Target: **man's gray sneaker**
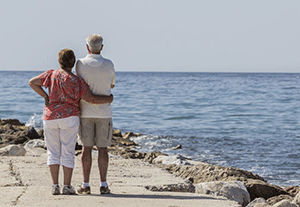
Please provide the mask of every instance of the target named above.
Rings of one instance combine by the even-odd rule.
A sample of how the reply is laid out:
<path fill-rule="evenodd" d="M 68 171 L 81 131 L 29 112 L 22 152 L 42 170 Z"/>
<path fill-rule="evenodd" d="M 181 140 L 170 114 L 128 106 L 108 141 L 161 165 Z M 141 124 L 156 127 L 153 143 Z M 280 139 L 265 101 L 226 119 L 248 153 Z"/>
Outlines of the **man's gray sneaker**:
<path fill-rule="evenodd" d="M 88 186 L 84 188 L 81 186 L 77 189 L 78 194 L 90 194 L 91 192 L 90 186 Z"/>
<path fill-rule="evenodd" d="M 107 187 L 101 186 L 100 189 L 100 194 L 110 194 L 110 189 Z"/>

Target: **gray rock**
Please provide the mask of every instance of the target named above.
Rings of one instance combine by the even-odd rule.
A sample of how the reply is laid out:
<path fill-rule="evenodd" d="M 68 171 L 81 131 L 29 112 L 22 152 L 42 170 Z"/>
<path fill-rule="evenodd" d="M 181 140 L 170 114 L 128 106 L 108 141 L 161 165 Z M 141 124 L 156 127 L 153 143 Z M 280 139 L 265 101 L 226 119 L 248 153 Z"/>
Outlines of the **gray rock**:
<path fill-rule="evenodd" d="M 27 149 L 26 156 L 30 156 L 39 157 L 42 155 L 47 153 L 47 150 L 42 148 L 34 148 L 32 149 Z"/>
<path fill-rule="evenodd" d="M 41 138 L 40 136 L 32 126 L 28 127 L 21 123 L 16 119 L 9 119 L 5 120 L 1 120 L 0 123 L 0 148 L 5 147 L 9 145 L 23 144 L 29 140 L 32 139 L 37 139 Z"/>
<path fill-rule="evenodd" d="M 295 197 L 300 191 L 300 187 L 298 186 L 290 186 L 284 189 L 284 190 L 290 194 L 290 195 Z"/>
<path fill-rule="evenodd" d="M 120 145 L 122 146 L 133 147 L 138 145 L 133 141 L 132 141 L 129 139 L 124 139 L 121 137 L 115 137 L 115 135 L 112 139 L 112 144 L 115 145 Z"/>
<path fill-rule="evenodd" d="M 17 119 L 2 119 L 1 121 L 0 119 L 0 124 L 3 125 L 9 124 L 19 126 L 24 126 L 26 125 L 22 123 Z"/>
<path fill-rule="evenodd" d="M 41 129 L 38 131 L 37 132 L 41 139 L 44 139 L 44 131 L 45 130 Z"/>
<path fill-rule="evenodd" d="M 133 132 L 126 132 L 122 134 L 123 139 L 129 139 L 130 137 L 135 136 Z"/>
<path fill-rule="evenodd" d="M 26 151 L 22 145 L 10 145 L 0 149 L 0 156 L 25 156 L 26 152 Z"/>
<path fill-rule="evenodd" d="M 145 154 L 144 161 L 149 163 L 152 164 L 153 164 L 153 162 L 155 159 L 156 158 L 161 155 L 167 156 L 167 155 L 160 152 L 149 152 Z"/>
<path fill-rule="evenodd" d="M 29 141 L 25 144 L 24 148 L 25 146 L 25 149 L 41 148 L 46 149 L 45 141 L 40 139 L 34 139 Z"/>
<path fill-rule="evenodd" d="M 189 192 L 194 193 L 195 191 L 195 186 L 190 183 L 181 183 L 179 184 L 174 184 L 159 186 L 146 186 L 145 188 L 151 191 L 163 191 L 180 192 Z"/>
<path fill-rule="evenodd" d="M 264 199 L 268 199 L 276 196 L 283 195 L 288 195 L 290 194 L 281 188 L 281 187 L 266 183 L 266 182 L 259 180 L 247 179 L 247 182 L 245 182 L 245 185 L 247 189 L 250 194 L 251 198 L 251 200 L 254 200 L 256 198 L 263 197 Z"/>
<path fill-rule="evenodd" d="M 36 131 L 33 126 L 29 126 L 27 130 L 26 129 L 26 133 L 25 136 L 29 137 L 31 139 L 36 139 L 40 138 L 40 136 Z"/>
<path fill-rule="evenodd" d="M 292 202 L 294 199 L 295 198 L 290 195 L 278 195 L 280 196 L 275 196 L 268 199 L 267 198 L 267 203 L 271 205 L 273 205 L 283 200 L 288 200 Z"/>
<path fill-rule="evenodd" d="M 24 147 L 26 150 L 27 151 L 26 156 L 40 156 L 48 151 L 46 149 L 45 141 L 40 139 L 33 139 L 35 140 L 31 140 L 26 143 Z"/>
<path fill-rule="evenodd" d="M 265 181 L 264 179 L 256 174 L 236 168 L 230 167 L 225 167 L 216 165 L 212 165 L 207 163 L 201 162 L 196 162 L 191 160 L 187 160 L 191 165 L 169 165 L 159 166 L 164 169 L 185 179 L 193 178 L 195 183 L 209 182 L 218 181 L 241 181 L 245 183 L 250 179 L 260 180 Z"/>
<path fill-rule="evenodd" d="M 236 181 L 224 182 L 220 181 L 216 181 L 214 182 L 200 183 L 195 185 L 196 190 L 195 188 L 196 193 L 204 194 L 208 194 L 218 196 L 222 196 L 237 202 L 244 207 L 245 206 L 249 203 L 250 203 L 250 196 L 246 188 L 242 182 Z"/>
<path fill-rule="evenodd" d="M 122 134 L 123 139 L 129 139 L 131 137 L 135 137 L 142 136 L 142 134 L 138 133 L 128 132 L 126 132 Z"/>
<path fill-rule="evenodd" d="M 157 164 L 170 165 L 191 165 L 197 163 L 197 162 L 190 160 L 180 155 L 176 155 L 168 156 L 164 155 L 160 155 L 153 160 L 153 164 Z"/>
<path fill-rule="evenodd" d="M 176 146 L 171 148 L 171 150 L 175 150 L 182 149 L 182 145 L 180 144 Z"/>
<path fill-rule="evenodd" d="M 293 203 L 297 203 L 296 204 L 300 205 L 300 191 L 295 197 L 293 201 Z"/>
<path fill-rule="evenodd" d="M 113 132 L 113 136 L 116 137 L 121 137 L 122 139 L 122 134 L 120 130 L 118 129 L 114 129 Z"/>
<path fill-rule="evenodd" d="M 287 200 L 283 200 L 279 202 L 272 206 L 275 207 L 300 207 L 296 204 L 291 202 L 292 201 Z"/>
<path fill-rule="evenodd" d="M 250 203 L 245 207 L 271 207 L 264 198 L 257 198 L 255 199 Z"/>

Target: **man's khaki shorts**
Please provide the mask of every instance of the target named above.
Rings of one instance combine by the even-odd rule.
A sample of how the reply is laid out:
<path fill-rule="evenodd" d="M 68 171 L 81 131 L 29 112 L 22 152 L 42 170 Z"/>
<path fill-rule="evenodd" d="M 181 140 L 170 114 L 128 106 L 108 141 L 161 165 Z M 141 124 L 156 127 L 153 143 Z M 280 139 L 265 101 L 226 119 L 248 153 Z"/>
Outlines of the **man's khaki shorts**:
<path fill-rule="evenodd" d="M 79 139 L 79 144 L 83 145 L 84 146 L 92 146 L 103 147 L 107 147 L 111 145 L 112 133 L 113 127 L 111 118 L 80 118 Z"/>

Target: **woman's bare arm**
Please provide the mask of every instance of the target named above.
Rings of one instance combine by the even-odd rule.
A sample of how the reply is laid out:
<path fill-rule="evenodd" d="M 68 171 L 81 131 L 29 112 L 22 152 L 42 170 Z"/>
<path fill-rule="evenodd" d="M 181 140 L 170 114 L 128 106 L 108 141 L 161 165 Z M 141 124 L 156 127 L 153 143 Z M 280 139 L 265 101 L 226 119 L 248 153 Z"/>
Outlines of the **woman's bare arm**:
<path fill-rule="evenodd" d="M 28 83 L 33 90 L 45 99 L 45 105 L 48 106 L 49 104 L 49 99 L 48 95 L 44 90 L 42 87 L 42 83 L 38 76 L 31 78 Z"/>

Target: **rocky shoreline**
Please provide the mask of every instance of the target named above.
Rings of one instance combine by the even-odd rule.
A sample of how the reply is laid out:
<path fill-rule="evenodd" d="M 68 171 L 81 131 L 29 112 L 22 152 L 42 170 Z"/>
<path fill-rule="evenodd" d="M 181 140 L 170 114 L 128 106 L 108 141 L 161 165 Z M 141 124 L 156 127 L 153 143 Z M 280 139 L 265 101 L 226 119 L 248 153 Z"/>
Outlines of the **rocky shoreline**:
<path fill-rule="evenodd" d="M 202 162 L 197 162 L 178 155 L 174 156 L 169 156 L 160 152 L 152 152 L 142 153 L 135 150 L 136 143 L 129 138 L 142 135 L 131 132 L 127 132 L 122 134 L 120 130 L 115 129 L 113 133 L 113 139 L 112 146 L 108 148 L 110 154 L 121 156 L 127 159 L 139 159 L 156 166 L 184 179 L 186 182 L 181 184 L 154 186 L 145 185 L 145 188 L 151 191 L 165 191 L 188 192 L 213 195 L 226 197 L 237 202 L 242 206 L 252 207 L 257 206 L 300 206 L 300 187 L 296 186 L 291 186 L 284 189 L 279 186 L 270 184 L 263 178 L 258 175 L 251 172 L 242 170 L 237 168 L 214 165 Z M 39 155 L 45 151 L 46 147 L 43 141 L 43 130 L 37 131 L 32 127 L 28 127 L 21 123 L 16 119 L 8 119 L 0 120 L 0 156 L 22 156 L 29 152 L 35 155 Z M 76 144 L 76 155 L 81 154 L 81 146 Z"/>

